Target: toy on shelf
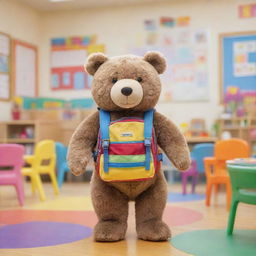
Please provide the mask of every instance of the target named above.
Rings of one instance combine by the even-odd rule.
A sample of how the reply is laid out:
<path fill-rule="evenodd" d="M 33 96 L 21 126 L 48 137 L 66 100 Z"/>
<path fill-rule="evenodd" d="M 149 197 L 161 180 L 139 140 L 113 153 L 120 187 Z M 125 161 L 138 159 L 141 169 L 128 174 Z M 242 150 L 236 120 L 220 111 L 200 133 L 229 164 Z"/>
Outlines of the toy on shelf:
<path fill-rule="evenodd" d="M 24 204 L 24 194 L 23 179 L 21 173 L 21 169 L 23 165 L 24 161 L 23 160 L 24 151 L 24 147 L 20 145 L 14 144 L 0 144 L 0 167 L 3 168 L 7 167 L 11 167 L 11 169 L 5 170 L 4 169 L 0 171 L 0 185 L 11 185 L 15 186 L 18 197 L 19 202 L 21 206 Z"/>
<path fill-rule="evenodd" d="M 63 120 L 72 120 L 74 117 L 76 113 L 75 112 L 72 108 L 72 104 L 68 102 L 64 104 L 62 119 L 63 117 Z"/>
<path fill-rule="evenodd" d="M 205 120 L 203 119 L 192 119 L 190 123 L 190 130 L 191 136 L 206 136 L 204 137 L 208 136 L 208 132 L 206 130 Z"/>
<path fill-rule="evenodd" d="M 12 113 L 12 119 L 15 120 L 20 120 L 21 118 L 21 110 L 19 105 L 17 104 L 19 103 L 14 102 L 12 106 L 11 115 Z"/>

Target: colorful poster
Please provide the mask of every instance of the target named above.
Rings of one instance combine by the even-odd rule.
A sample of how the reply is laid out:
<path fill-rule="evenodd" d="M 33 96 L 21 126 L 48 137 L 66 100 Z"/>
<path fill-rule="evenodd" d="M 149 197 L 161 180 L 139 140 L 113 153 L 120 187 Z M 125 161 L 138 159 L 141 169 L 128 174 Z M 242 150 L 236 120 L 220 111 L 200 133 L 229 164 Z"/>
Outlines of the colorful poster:
<path fill-rule="evenodd" d="M 256 3 L 252 4 L 240 5 L 238 8 L 239 17 L 242 18 L 249 18 L 256 17 Z"/>
<path fill-rule="evenodd" d="M 162 30 L 155 32 L 157 40 L 156 39 L 153 45 L 149 43 L 146 39 L 143 47 L 131 47 L 129 52 L 139 55 L 143 55 L 148 51 L 156 50 L 162 52 L 166 59 L 168 67 L 164 74 L 161 77 L 163 87 L 162 90 L 161 101 L 204 101 L 209 100 L 209 89 L 208 66 L 208 34 L 206 30 L 199 30 L 195 31 L 187 28 L 179 28 L 177 27 L 167 32 Z"/>
<path fill-rule="evenodd" d="M 3 33 L 0 33 L 0 100 L 2 100 L 6 101 L 10 99 L 10 89 L 11 85 L 10 80 L 10 48 L 11 40 L 9 36 Z"/>
<path fill-rule="evenodd" d="M 238 77 L 247 76 L 255 76 L 256 74 L 256 40 L 249 41 L 235 42 L 233 45 L 233 54 L 234 58 L 233 69 L 234 76 Z"/>
<path fill-rule="evenodd" d="M 75 90 L 90 89 L 91 81 L 90 76 L 84 72 L 84 63 L 88 54 L 95 52 L 104 52 L 106 47 L 102 44 L 96 44 L 97 39 L 94 35 L 92 36 L 80 36 L 64 38 L 55 38 L 51 40 L 51 86 L 52 90 Z"/>

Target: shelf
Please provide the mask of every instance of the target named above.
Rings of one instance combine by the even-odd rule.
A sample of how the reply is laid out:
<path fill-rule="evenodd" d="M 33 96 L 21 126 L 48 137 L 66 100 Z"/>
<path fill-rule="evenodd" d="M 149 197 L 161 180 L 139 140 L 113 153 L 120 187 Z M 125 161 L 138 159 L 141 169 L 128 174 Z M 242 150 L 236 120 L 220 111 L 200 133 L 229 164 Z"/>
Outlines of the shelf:
<path fill-rule="evenodd" d="M 195 143 L 210 142 L 215 142 L 219 139 L 216 137 L 207 137 L 199 136 L 197 137 L 186 137 L 187 143 Z"/>
<path fill-rule="evenodd" d="M 35 139 L 33 138 L 7 138 L 7 143 L 35 143 Z"/>

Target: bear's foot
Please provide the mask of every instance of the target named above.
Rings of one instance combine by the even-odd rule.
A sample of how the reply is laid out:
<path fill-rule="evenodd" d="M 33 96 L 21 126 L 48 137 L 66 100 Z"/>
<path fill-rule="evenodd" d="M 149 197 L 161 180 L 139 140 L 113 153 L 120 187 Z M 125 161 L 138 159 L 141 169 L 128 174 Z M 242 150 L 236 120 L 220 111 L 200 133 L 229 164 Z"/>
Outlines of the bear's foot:
<path fill-rule="evenodd" d="M 150 241 L 164 241 L 168 240 L 171 236 L 171 232 L 167 224 L 160 220 L 152 220 L 152 219 L 145 222 L 143 222 L 137 225 L 137 234 L 139 239 Z"/>
<path fill-rule="evenodd" d="M 125 237 L 127 227 L 127 223 L 117 221 L 113 220 L 109 220 L 105 221 L 99 221 L 96 225 L 94 229 L 94 239 L 95 241 L 104 242 L 111 242 L 123 240 Z"/>

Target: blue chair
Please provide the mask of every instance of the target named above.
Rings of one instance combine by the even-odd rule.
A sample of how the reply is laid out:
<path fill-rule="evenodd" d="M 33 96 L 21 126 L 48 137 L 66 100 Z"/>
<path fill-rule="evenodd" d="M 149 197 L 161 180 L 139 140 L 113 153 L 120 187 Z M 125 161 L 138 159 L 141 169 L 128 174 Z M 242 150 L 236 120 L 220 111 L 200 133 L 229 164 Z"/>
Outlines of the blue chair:
<path fill-rule="evenodd" d="M 62 144 L 63 143 L 57 142 L 55 143 L 56 151 L 56 162 L 57 174 L 58 186 L 61 187 L 63 183 L 65 175 L 65 173 L 70 171 L 70 168 L 69 170 L 66 157 L 67 155 L 67 147 Z"/>
<path fill-rule="evenodd" d="M 214 144 L 210 143 L 202 143 L 195 145 L 191 153 L 192 163 L 190 168 L 185 172 L 181 172 L 182 184 L 182 191 L 184 195 L 186 194 L 186 190 L 187 180 L 190 175 L 192 178 L 192 193 L 195 193 L 195 188 L 197 181 L 197 180 L 199 173 L 204 173 L 204 158 L 213 156 L 214 150 Z"/>
<path fill-rule="evenodd" d="M 192 160 L 193 159 L 195 159 L 197 167 L 198 172 L 200 173 L 204 173 L 204 159 L 205 157 L 209 157 L 213 156 L 214 152 L 214 144 L 212 143 L 201 143 L 196 145 L 195 145 L 191 153 Z"/>

